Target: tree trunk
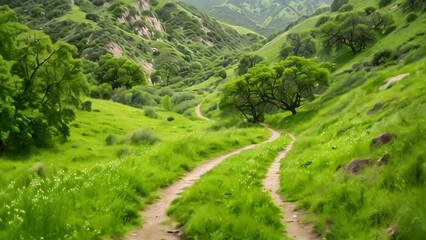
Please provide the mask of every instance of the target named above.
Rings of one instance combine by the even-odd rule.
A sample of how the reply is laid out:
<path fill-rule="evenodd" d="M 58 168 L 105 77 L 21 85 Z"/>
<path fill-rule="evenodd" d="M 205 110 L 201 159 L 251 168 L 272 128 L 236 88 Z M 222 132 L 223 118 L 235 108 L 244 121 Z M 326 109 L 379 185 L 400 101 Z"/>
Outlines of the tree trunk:
<path fill-rule="evenodd" d="M 295 108 L 293 108 L 289 110 L 293 113 L 291 114 L 295 115 L 297 113 Z"/>

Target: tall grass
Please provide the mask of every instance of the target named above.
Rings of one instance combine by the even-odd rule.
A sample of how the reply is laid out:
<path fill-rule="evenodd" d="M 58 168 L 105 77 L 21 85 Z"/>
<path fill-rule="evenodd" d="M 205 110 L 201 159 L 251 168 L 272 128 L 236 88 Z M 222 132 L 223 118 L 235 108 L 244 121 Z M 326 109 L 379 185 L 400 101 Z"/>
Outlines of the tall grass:
<path fill-rule="evenodd" d="M 151 200 L 155 198 L 155 191 L 161 187 L 168 185 L 180 176 L 198 164 L 204 159 L 209 158 L 246 144 L 259 141 L 265 138 L 267 134 L 267 130 L 259 129 L 242 130 L 234 129 L 216 132 L 203 132 L 187 134 L 178 140 L 167 141 L 151 146 L 146 146 L 137 154 L 121 159 L 82 170 L 72 172 L 61 169 L 51 169 L 47 175 L 39 174 L 40 170 L 33 173 L 23 173 L 6 186 L 0 186 L 0 239 L 100 239 L 109 236 L 123 236 L 127 228 L 142 223 L 138 211 L 144 206 L 141 202 L 141 197 Z"/>
<path fill-rule="evenodd" d="M 298 140 L 282 165 L 281 174 L 281 190 L 286 199 L 299 201 L 299 207 L 307 208 L 315 217 L 317 230 L 327 239 L 423 239 L 426 234 L 426 210 L 422 207 L 426 190 L 426 160 L 425 156 L 426 136 L 426 97 L 423 93 L 426 89 L 425 81 L 424 62 L 418 62 L 417 64 L 399 69 L 399 67 L 387 68 L 374 77 L 367 79 L 358 79 L 366 82 L 344 94 L 334 96 L 326 101 L 320 100 L 305 108 L 306 114 L 301 114 L 310 117 L 305 119 L 296 116 L 285 117 L 284 120 L 271 119 L 283 127 L 291 126 L 293 131 L 298 133 Z M 351 159 L 371 157 L 374 162 L 386 152 L 390 157 L 389 163 L 383 167 L 373 166 L 365 169 L 356 175 L 345 172 L 343 168 Z M 370 147 L 371 140 L 385 131 L 397 135 L 393 141 L 381 147 Z M 383 91 L 377 90 L 387 78 L 395 76 L 408 71 L 411 75 Z M 383 107 L 373 114 L 368 112 L 380 102 Z"/>
<path fill-rule="evenodd" d="M 283 230 L 280 220 L 280 210 L 273 202 L 268 193 L 262 190 L 262 181 L 271 162 L 284 145 L 289 142 L 289 137 L 283 137 L 273 143 L 265 144 L 231 157 L 209 172 L 183 193 L 181 197 L 175 200 L 168 210 L 169 214 L 179 222 L 183 227 L 185 239 L 242 239 L 246 240 L 253 239 L 257 240 L 264 239 L 284 239 Z"/>

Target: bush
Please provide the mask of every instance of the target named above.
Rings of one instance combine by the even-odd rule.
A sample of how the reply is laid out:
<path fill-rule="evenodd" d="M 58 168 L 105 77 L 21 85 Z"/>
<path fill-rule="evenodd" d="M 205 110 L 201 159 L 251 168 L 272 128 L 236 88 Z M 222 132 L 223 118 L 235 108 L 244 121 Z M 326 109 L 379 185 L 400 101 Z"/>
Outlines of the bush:
<path fill-rule="evenodd" d="M 129 133 L 118 142 L 121 143 L 125 143 L 140 144 L 144 143 L 145 144 L 152 144 L 160 140 L 160 138 L 152 132 L 146 129 L 141 128 L 132 131 Z"/>
<path fill-rule="evenodd" d="M 330 8 L 331 12 L 335 12 L 339 10 L 342 6 L 348 3 L 348 0 L 334 0 L 331 5 Z"/>
<path fill-rule="evenodd" d="M 157 118 L 157 115 L 155 109 L 150 107 L 146 107 L 148 108 L 145 108 L 144 115 L 150 118 L 154 118 L 153 119 Z"/>
<path fill-rule="evenodd" d="M 376 8 L 372 7 L 368 7 L 364 9 L 365 13 L 368 15 L 369 15 L 376 11 Z"/>
<path fill-rule="evenodd" d="M 84 102 L 83 102 L 81 106 L 81 110 L 91 112 L 92 108 L 92 102 L 88 100 Z"/>
<path fill-rule="evenodd" d="M 206 113 L 208 113 L 208 112 L 216 110 L 218 106 L 217 103 L 212 103 L 214 104 L 209 105 L 208 109 L 207 107 Z"/>
<path fill-rule="evenodd" d="M 174 92 L 170 87 L 167 86 L 162 88 L 158 91 L 158 95 L 161 96 L 167 96 L 165 95 L 171 96 L 175 93 Z"/>
<path fill-rule="evenodd" d="M 384 7 L 388 5 L 393 1 L 391 0 L 380 0 L 379 5 L 380 8 Z"/>
<path fill-rule="evenodd" d="M 110 136 L 109 134 L 105 140 L 106 145 L 112 145 L 116 143 L 117 141 L 117 137 L 114 135 L 110 134 Z"/>
<path fill-rule="evenodd" d="M 184 113 L 186 110 L 197 105 L 198 102 L 194 100 L 189 100 L 180 103 L 173 107 L 173 111 L 174 111 L 180 114 Z"/>
<path fill-rule="evenodd" d="M 406 18 L 406 22 L 409 23 L 415 20 L 415 18 L 416 20 L 418 16 L 416 14 L 412 13 L 410 13 Z"/>
<path fill-rule="evenodd" d="M 339 10 L 339 12 L 348 12 L 353 10 L 354 8 L 352 4 L 346 4 L 342 6 L 341 6 Z"/>
<path fill-rule="evenodd" d="M 372 61 L 372 65 L 377 66 L 384 64 L 390 60 L 392 60 L 392 58 L 393 52 L 388 50 L 382 50 L 384 51 L 380 51 L 374 54 Z"/>
<path fill-rule="evenodd" d="M 194 99 L 195 97 L 194 95 L 188 92 L 182 92 L 184 93 L 179 93 L 172 96 L 171 101 L 176 104 L 180 104 L 180 103 L 185 101 Z"/>
<path fill-rule="evenodd" d="M 168 121 L 171 122 L 169 121 L 174 121 L 174 117 L 170 116 L 168 118 L 167 116 L 167 121 Z"/>

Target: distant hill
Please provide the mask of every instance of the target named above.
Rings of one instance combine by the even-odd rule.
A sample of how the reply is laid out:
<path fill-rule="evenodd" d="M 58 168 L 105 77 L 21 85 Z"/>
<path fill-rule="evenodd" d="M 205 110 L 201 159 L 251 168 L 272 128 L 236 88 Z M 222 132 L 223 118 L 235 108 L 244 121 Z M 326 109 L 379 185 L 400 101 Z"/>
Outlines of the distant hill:
<path fill-rule="evenodd" d="M 219 20 L 230 24 L 242 26 L 266 36 L 284 29 L 289 24 L 302 16 L 311 14 L 319 8 L 329 6 L 332 2 L 332 0 L 302 0 L 298 1 L 290 0 L 266 0 L 262 1 L 250 0 L 184 0 L 189 3 L 190 3 L 199 8 L 206 11 L 211 15 Z"/>
<path fill-rule="evenodd" d="M 78 47 L 80 57 L 90 61 L 97 62 L 100 56 L 110 52 L 115 58 L 127 57 L 142 67 L 148 79 L 153 72 L 165 68 L 165 64 L 173 64 L 176 68 L 171 77 L 175 81 L 180 81 L 184 79 L 188 82 L 202 81 L 230 63 L 237 60 L 238 53 L 263 38 L 253 33 L 241 34 L 231 27 L 219 22 L 186 3 L 171 1 L 136 0 L 132 1 L 120 0 L 74 0 L 70 1 L 48 0 L 20 1 L 0 0 L 0 5 L 7 5 L 15 10 L 20 21 L 33 29 L 41 30 L 47 34 L 55 41 L 62 40 Z M 200 67 L 208 73 L 201 77 L 197 76 Z M 159 54 L 154 55 L 153 51 Z"/>

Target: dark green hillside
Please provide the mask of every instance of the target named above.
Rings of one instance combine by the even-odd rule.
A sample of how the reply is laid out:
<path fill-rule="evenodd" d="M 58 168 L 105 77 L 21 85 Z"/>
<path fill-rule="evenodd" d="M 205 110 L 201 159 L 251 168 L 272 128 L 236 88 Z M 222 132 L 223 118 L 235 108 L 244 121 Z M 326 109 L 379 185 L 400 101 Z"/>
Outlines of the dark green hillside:
<path fill-rule="evenodd" d="M 302 16 L 314 13 L 318 8 L 325 7 L 331 3 L 331 0 L 314 0 L 294 1 L 290 0 L 280 1 L 273 0 L 263 1 L 220 0 L 212 1 L 204 0 L 185 0 L 188 2 L 204 10 L 214 17 L 220 20 L 231 24 L 245 27 L 266 36 L 283 30 L 288 25 Z"/>

